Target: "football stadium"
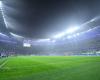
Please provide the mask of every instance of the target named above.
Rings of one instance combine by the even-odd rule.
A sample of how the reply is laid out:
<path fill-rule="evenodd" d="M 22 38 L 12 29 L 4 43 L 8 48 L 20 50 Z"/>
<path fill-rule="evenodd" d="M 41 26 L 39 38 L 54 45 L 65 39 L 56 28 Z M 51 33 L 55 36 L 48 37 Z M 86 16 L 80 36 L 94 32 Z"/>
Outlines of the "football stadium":
<path fill-rule="evenodd" d="M 0 80 L 100 80 L 100 1 L 98 0 L 0 0 Z"/>

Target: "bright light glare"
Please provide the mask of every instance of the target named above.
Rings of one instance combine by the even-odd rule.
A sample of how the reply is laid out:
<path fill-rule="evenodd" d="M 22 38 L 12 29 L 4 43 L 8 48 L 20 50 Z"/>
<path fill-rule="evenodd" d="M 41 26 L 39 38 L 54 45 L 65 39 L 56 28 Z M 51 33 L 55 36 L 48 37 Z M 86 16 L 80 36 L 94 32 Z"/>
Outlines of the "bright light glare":
<path fill-rule="evenodd" d="M 71 39 L 73 37 L 71 36 L 67 36 L 68 39 Z"/>
<path fill-rule="evenodd" d="M 75 34 L 78 36 L 81 34 L 79 33 Z"/>
<path fill-rule="evenodd" d="M 77 37 L 76 33 L 75 35 L 74 33 L 73 37 Z"/>
<path fill-rule="evenodd" d="M 54 36 L 54 38 L 60 38 L 66 35 L 67 34 L 71 34 L 78 30 L 80 28 L 78 27 L 74 26 L 76 27 L 71 27 L 65 31 L 61 33 Z"/>
<path fill-rule="evenodd" d="M 11 32 L 10 33 L 11 35 L 17 38 L 25 38 L 23 37 L 18 35 Z"/>
<path fill-rule="evenodd" d="M 49 39 L 41 39 L 37 40 L 37 42 L 49 42 L 51 40 Z"/>
<path fill-rule="evenodd" d="M 0 1 L 0 7 L 2 7 L 2 1 Z"/>
<path fill-rule="evenodd" d="M 61 33 L 59 34 L 54 36 L 54 38 L 59 38 L 65 35 L 64 31 L 63 33 Z"/>
<path fill-rule="evenodd" d="M 23 47 L 31 47 L 31 44 L 27 43 L 23 43 Z"/>
<path fill-rule="evenodd" d="M 66 32 L 66 33 L 70 34 L 78 30 L 80 28 L 78 27 L 73 27 L 69 28 Z"/>
<path fill-rule="evenodd" d="M 8 36 L 2 33 L 0 33 L 1 36 L 9 37 Z"/>
<path fill-rule="evenodd" d="M 57 42 L 55 41 L 57 40 L 52 40 L 53 43 Z"/>
<path fill-rule="evenodd" d="M 1 0 L 0 2 L 0 11 L 2 15 L 6 28 L 7 26 L 8 28 L 7 23 L 4 12 L 3 8 L 3 4 Z"/>

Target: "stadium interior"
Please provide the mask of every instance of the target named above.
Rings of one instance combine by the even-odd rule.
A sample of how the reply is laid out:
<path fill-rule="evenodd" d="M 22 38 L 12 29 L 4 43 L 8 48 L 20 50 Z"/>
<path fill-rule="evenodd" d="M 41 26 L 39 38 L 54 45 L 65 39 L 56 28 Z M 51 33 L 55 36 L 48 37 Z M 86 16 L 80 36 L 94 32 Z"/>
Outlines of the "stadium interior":
<path fill-rule="evenodd" d="M 100 0 L 0 0 L 0 80 L 100 80 Z"/>
<path fill-rule="evenodd" d="M 68 28 L 64 31 L 59 32 L 59 34 L 55 34 L 54 36 L 46 38 L 44 37 L 40 38 L 28 37 L 20 35 L 21 34 L 16 34 L 16 31 L 14 32 L 10 26 L 14 26 L 15 23 L 10 22 L 10 20 L 12 21 L 13 19 L 10 19 L 7 13 L 7 15 L 6 16 L 6 11 L 11 8 L 11 2 L 13 3 L 17 1 L 15 0 L 12 1 L 6 0 L 0 2 L 0 54 L 4 56 L 5 55 L 100 55 L 100 16 L 95 16 L 97 17 L 92 18 L 76 27 L 74 25 L 69 28 Z M 12 8 L 8 13 L 14 15 L 10 12 L 12 12 L 13 8 Z M 38 33 L 39 35 L 39 31 L 40 31 L 39 29 Z M 15 7 L 13 4 L 12 6 Z M 18 30 L 17 32 L 18 33 Z"/>

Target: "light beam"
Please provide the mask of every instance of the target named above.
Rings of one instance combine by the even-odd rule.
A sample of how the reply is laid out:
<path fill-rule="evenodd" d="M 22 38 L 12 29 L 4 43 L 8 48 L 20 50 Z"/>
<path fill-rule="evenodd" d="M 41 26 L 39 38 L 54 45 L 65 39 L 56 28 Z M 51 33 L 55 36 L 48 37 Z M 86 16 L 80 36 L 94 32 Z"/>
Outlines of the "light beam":
<path fill-rule="evenodd" d="M 4 13 L 3 7 L 3 3 L 4 2 L 0 1 L 0 11 L 2 15 L 4 22 L 4 23 L 6 27 L 7 28 L 8 28 L 7 24 Z"/>
<path fill-rule="evenodd" d="M 73 33 L 79 29 L 79 27 L 69 27 L 71 28 L 67 29 L 66 33 L 69 34 Z"/>
<path fill-rule="evenodd" d="M 18 35 L 11 32 L 10 33 L 11 35 L 17 38 L 25 38 L 23 37 Z"/>

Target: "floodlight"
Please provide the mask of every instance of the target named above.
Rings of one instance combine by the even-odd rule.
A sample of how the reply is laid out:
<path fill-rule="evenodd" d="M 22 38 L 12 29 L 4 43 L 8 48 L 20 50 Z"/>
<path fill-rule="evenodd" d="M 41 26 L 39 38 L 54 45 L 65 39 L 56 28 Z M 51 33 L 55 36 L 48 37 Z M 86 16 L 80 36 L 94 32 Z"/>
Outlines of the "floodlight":
<path fill-rule="evenodd" d="M 52 40 L 53 43 L 57 42 L 55 41 L 57 40 Z"/>
<path fill-rule="evenodd" d="M 68 39 L 71 39 L 73 37 L 71 36 L 67 36 Z"/>
<path fill-rule="evenodd" d="M 76 37 L 78 35 L 74 34 L 73 37 Z"/>
<path fill-rule="evenodd" d="M 100 19 L 100 16 L 96 16 L 96 17 L 90 20 L 90 22 L 93 22 L 99 19 Z"/>
<path fill-rule="evenodd" d="M 75 34 L 78 36 L 81 34 L 79 33 Z"/>
<path fill-rule="evenodd" d="M 79 29 L 79 27 L 75 26 L 73 27 L 71 27 L 65 31 L 54 36 L 54 38 L 60 38 L 68 34 L 72 34 L 73 33 Z"/>
<path fill-rule="evenodd" d="M 2 6 L 2 1 L 0 1 L 0 9 Z"/>
<path fill-rule="evenodd" d="M 6 28 L 7 26 L 7 22 L 5 18 L 3 7 L 3 4 L 1 0 L 0 2 L 0 11 L 4 21 Z"/>
<path fill-rule="evenodd" d="M 0 36 L 8 37 L 8 36 L 2 33 L 0 33 Z"/>
<path fill-rule="evenodd" d="M 79 27 L 70 27 L 72 28 L 67 29 L 66 33 L 69 34 L 73 33 L 79 29 Z"/>
<path fill-rule="evenodd" d="M 11 32 L 10 33 L 11 35 L 17 38 L 25 38 L 23 37 L 18 35 Z"/>
<path fill-rule="evenodd" d="M 58 34 L 53 37 L 55 38 L 60 38 L 65 35 L 64 31 L 63 33 Z"/>
<path fill-rule="evenodd" d="M 0 33 L 0 35 L 4 35 L 5 36 L 3 33 Z"/>
<path fill-rule="evenodd" d="M 37 42 L 49 42 L 50 41 L 49 37 L 48 39 L 38 39 Z"/>

